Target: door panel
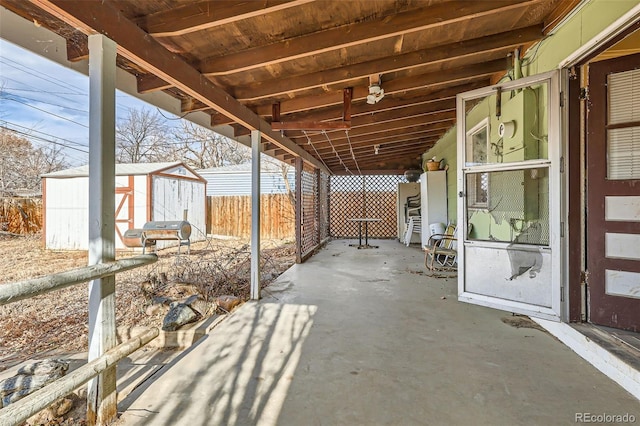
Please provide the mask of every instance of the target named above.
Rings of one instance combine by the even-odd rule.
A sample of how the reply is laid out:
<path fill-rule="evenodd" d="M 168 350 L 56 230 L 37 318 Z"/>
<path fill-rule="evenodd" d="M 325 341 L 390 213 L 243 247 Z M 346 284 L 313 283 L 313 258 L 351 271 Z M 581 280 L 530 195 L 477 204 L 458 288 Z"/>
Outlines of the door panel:
<path fill-rule="evenodd" d="M 589 68 L 589 106 L 587 114 L 587 260 L 589 295 L 589 319 L 592 323 L 640 332 L 640 54 L 623 57 L 591 64 Z"/>
<path fill-rule="evenodd" d="M 505 310 L 558 321 L 561 315 L 561 233 L 559 224 L 560 210 L 560 192 L 559 89 L 557 72 L 550 72 L 461 94 L 458 98 L 458 187 L 462 189 L 458 204 L 459 235 L 463 237 L 462 250 L 459 250 L 459 300 Z"/>
<path fill-rule="evenodd" d="M 115 228 L 118 239 L 116 242 L 116 248 L 124 248 L 126 247 L 123 240 L 123 236 L 126 231 L 134 227 L 134 179 L 131 175 L 129 178 L 129 186 L 125 187 L 117 186 L 115 190 L 115 204 L 116 208 L 115 215 Z"/>

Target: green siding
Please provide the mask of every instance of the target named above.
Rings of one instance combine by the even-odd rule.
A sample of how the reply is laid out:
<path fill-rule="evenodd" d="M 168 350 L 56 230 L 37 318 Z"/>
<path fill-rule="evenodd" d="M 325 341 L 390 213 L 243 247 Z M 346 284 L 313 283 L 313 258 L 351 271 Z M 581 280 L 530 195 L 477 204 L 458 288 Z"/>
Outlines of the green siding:
<path fill-rule="evenodd" d="M 592 0 L 587 4 L 558 30 L 557 32 L 543 40 L 539 46 L 534 46 L 526 53 L 525 57 L 535 56 L 529 65 L 523 67 L 523 76 L 530 76 L 558 68 L 559 63 L 638 4 L 640 0 Z M 424 159 L 435 157 L 444 158 L 449 167 L 447 179 L 449 203 L 448 212 L 450 220 L 455 222 L 457 217 L 457 165 L 456 130 L 455 125 L 429 150 L 422 155 Z"/>

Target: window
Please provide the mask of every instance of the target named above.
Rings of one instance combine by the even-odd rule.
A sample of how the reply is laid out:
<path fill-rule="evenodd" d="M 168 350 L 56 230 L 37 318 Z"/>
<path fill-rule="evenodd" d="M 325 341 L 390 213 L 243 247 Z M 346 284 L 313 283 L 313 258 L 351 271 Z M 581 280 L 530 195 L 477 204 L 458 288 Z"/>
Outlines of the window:
<path fill-rule="evenodd" d="M 489 128 L 489 121 L 487 117 L 467 132 L 466 141 L 466 165 L 470 166 L 487 164 L 488 160 Z M 476 173 L 468 175 L 467 181 L 467 202 L 469 208 L 487 208 L 489 204 L 488 196 L 489 190 L 489 177 L 488 173 Z"/>

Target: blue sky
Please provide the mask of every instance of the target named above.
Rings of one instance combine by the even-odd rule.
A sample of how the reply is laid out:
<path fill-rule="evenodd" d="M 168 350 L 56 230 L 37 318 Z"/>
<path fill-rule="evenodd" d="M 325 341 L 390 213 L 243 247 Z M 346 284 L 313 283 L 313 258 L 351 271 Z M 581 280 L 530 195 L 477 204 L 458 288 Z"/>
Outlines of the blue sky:
<path fill-rule="evenodd" d="M 0 125 L 25 133 L 35 146 L 57 144 L 65 147 L 64 151 L 71 165 L 79 165 L 88 163 L 88 77 L 21 48 L 0 38 L 0 118 Z M 129 110 L 142 108 L 156 110 L 156 108 L 122 92 L 117 92 L 116 103 L 116 114 L 118 119 L 126 117 Z M 163 111 L 164 116 L 174 117 Z"/>

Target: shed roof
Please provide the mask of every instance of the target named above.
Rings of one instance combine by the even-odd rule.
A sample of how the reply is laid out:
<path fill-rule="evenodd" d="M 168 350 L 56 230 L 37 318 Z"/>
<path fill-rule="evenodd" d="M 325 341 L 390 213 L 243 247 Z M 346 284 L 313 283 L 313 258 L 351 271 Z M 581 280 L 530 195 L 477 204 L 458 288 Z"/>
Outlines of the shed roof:
<path fill-rule="evenodd" d="M 149 174 L 184 164 L 178 161 L 176 162 L 143 163 L 117 164 L 115 174 L 117 176 L 144 175 Z M 89 165 L 84 165 L 75 168 L 71 168 L 42 175 L 43 178 L 60 178 L 83 177 L 89 176 Z"/>

